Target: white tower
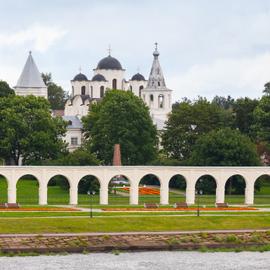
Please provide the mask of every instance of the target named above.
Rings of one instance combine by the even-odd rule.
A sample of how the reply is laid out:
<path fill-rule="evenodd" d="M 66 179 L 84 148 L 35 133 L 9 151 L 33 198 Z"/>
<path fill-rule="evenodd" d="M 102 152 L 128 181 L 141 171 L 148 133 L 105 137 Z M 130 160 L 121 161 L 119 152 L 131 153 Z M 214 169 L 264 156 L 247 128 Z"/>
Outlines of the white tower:
<path fill-rule="evenodd" d="M 40 73 L 36 65 L 32 56 L 31 52 L 30 50 L 27 60 L 20 77 L 19 78 L 16 86 L 14 87 L 16 95 L 27 96 L 27 95 L 31 95 L 43 97 L 47 99 L 47 87 L 44 83 Z"/>
<path fill-rule="evenodd" d="M 145 102 L 148 106 L 150 110 L 150 113 L 154 123 L 156 124 L 158 130 L 162 130 L 170 112 L 171 112 L 171 95 L 172 91 L 166 87 L 165 81 L 160 64 L 158 59 L 159 53 L 157 49 L 157 43 L 155 43 L 155 50 L 153 54 L 154 58 L 151 70 L 146 88 L 141 90 L 142 97 Z"/>

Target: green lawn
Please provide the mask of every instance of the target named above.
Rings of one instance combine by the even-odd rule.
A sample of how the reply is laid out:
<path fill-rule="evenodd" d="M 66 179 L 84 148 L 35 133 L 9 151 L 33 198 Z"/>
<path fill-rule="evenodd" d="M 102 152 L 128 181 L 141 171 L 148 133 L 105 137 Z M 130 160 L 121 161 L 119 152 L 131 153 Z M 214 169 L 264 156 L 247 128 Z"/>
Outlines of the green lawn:
<path fill-rule="evenodd" d="M 17 201 L 21 204 L 34 205 L 38 205 L 38 185 L 37 181 L 33 180 L 19 180 L 17 187 Z M 64 190 L 58 186 L 48 186 L 48 203 L 53 205 L 58 204 L 69 204 L 69 194 L 68 190 Z M 255 204 L 270 204 L 270 183 L 265 183 L 261 190 L 255 194 Z M 110 194 L 109 197 L 109 205 L 129 205 L 129 197 L 120 195 Z M 244 204 L 244 195 L 226 195 L 225 200 L 227 202 L 230 204 Z M 156 195 L 146 195 L 142 196 L 139 196 L 139 204 L 143 205 L 143 203 L 155 202 L 158 203 L 160 202 L 160 196 Z M 1 179 L 0 182 L 0 203 L 7 202 L 7 185 L 5 180 Z M 215 205 L 215 195 L 201 195 L 200 198 L 200 204 L 205 205 Z M 169 197 L 170 204 L 177 202 L 185 202 L 185 196 L 183 195 L 170 192 Z M 89 205 L 90 201 L 89 196 L 85 194 L 79 194 L 78 199 L 78 203 L 81 205 Z M 99 205 L 99 194 L 92 196 L 92 203 L 95 205 Z M 196 199 L 196 205 L 197 203 L 197 197 Z"/>
<path fill-rule="evenodd" d="M 28 218 L 30 219 L 23 218 L 1 219 L 0 222 L 0 233 L 65 233 L 94 232 L 119 232 L 142 231 L 164 231 L 187 230 L 203 230 L 226 229 L 270 229 L 270 216 L 259 217 L 261 216 L 247 217 L 243 216 L 209 217 L 204 216 L 200 217 L 179 217 L 172 216 L 159 218 L 159 216 L 134 217 L 128 216 L 126 217 L 109 217 L 109 221 L 107 217 L 97 217 L 92 219 L 88 218 Z"/>

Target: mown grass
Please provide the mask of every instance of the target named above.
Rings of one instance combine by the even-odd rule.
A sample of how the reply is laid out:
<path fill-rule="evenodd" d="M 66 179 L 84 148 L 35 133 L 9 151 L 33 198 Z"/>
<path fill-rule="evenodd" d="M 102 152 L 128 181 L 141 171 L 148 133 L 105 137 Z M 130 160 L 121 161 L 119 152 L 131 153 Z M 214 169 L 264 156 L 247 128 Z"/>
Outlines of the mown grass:
<path fill-rule="evenodd" d="M 19 217 L 23 218 L 27 218 L 34 217 L 32 218 L 41 217 L 90 217 L 90 211 L 88 212 L 0 212 L 0 218 L 15 218 Z M 182 216 L 187 215 L 194 216 L 198 213 L 194 210 L 194 211 L 169 212 L 93 212 L 93 217 L 108 217 L 131 216 L 139 216 L 137 217 L 144 216 Z M 203 216 L 207 215 L 211 215 L 216 216 L 214 215 L 239 216 L 270 216 L 270 212 L 201 212 L 200 215 Z"/>
<path fill-rule="evenodd" d="M 207 216 L 197 217 L 177 217 L 171 216 L 161 218 L 157 216 L 137 217 L 129 217 L 111 217 L 109 220 L 105 217 L 93 218 L 86 219 L 88 218 L 40 218 L 24 219 L 20 218 L 4 219 L 0 220 L 0 233 L 68 233 L 91 232 L 120 232 L 143 231 L 168 231 L 191 230 L 197 230 L 248 229 L 270 229 L 270 216 L 266 217 L 234 217 L 224 216 L 220 217 L 216 216 L 206 217 Z"/>

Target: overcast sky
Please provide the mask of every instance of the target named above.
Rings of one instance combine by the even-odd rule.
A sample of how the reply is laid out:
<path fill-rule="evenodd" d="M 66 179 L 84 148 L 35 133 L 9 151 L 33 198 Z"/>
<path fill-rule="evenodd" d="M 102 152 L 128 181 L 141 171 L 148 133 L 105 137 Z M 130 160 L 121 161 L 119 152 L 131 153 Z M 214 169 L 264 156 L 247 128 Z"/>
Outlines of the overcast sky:
<path fill-rule="evenodd" d="M 270 80 L 270 0 L 158 0 L 79 0 L 55 0 L 51 1 L 17 0 L 0 0 L 0 79 L 7 81 L 11 86 L 15 85 L 25 63 L 29 50 L 33 51 L 33 56 L 41 72 L 51 72 L 55 82 L 63 86 L 65 90 L 70 90 L 70 81 L 78 72 L 80 65 L 84 74 L 91 78 L 93 69 L 101 58 L 107 56 L 109 43 L 112 48 L 112 55 L 118 59 L 126 70 L 126 80 L 139 70 L 144 76 L 148 77 L 152 62 L 152 54 L 155 42 L 159 42 L 160 59 L 167 86 L 174 90 L 173 95 L 174 101 L 186 97 L 193 99 L 199 95 L 211 98 L 216 95 L 239 97 L 244 96 L 257 97 L 261 95 L 264 84 Z"/>

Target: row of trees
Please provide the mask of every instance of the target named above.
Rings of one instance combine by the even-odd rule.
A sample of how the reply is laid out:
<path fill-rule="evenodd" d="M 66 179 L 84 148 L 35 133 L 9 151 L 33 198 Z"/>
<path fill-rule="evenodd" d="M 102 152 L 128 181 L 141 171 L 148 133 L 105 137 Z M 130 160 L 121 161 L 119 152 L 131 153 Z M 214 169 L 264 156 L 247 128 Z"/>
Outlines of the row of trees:
<path fill-rule="evenodd" d="M 259 99 L 242 98 L 235 100 L 230 97 L 215 97 L 212 102 L 200 97 L 194 101 L 184 99 L 180 102 L 175 103 L 164 130 L 161 134 L 161 147 L 158 147 L 159 141 L 158 133 L 151 119 L 148 108 L 141 99 L 129 91 L 114 90 L 108 91 L 102 101 L 92 105 L 87 116 L 82 119 L 85 139 L 82 148 L 72 153 L 68 153 L 66 145 L 61 138 L 65 135 L 67 123 L 60 118 L 51 116 L 51 109 L 59 109 L 63 108 L 66 95 L 62 88 L 54 84 L 50 74 L 43 74 L 43 78 L 49 90 L 49 100 L 31 96 L 25 97 L 15 96 L 13 90 L 4 82 L 0 81 L 0 154 L 8 164 L 18 164 L 20 156 L 26 164 L 86 165 L 111 164 L 114 144 L 119 143 L 121 147 L 122 161 L 124 165 L 213 165 L 227 166 L 260 165 L 260 157 L 265 156 L 265 162 L 268 162 L 270 137 L 270 84 L 266 84 L 263 96 Z"/>

